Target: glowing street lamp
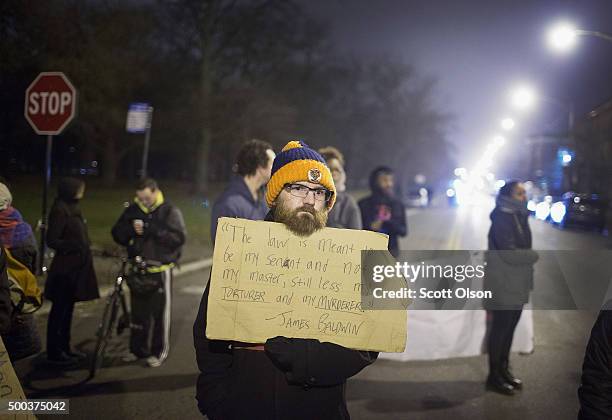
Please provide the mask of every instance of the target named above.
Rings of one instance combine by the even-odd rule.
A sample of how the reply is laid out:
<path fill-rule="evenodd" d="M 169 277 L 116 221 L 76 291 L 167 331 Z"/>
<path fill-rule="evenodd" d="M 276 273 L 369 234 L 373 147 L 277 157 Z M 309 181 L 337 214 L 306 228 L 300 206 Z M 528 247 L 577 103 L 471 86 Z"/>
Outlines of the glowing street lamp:
<path fill-rule="evenodd" d="M 612 35 L 596 31 L 589 31 L 576 28 L 574 25 L 568 22 L 562 22 L 553 26 L 547 33 L 547 42 L 552 49 L 558 52 L 565 53 L 573 49 L 577 43 L 578 39 L 578 36 L 593 36 L 612 42 Z"/>
<path fill-rule="evenodd" d="M 574 25 L 566 22 L 562 22 L 551 28 L 547 35 L 547 40 L 550 47 L 554 50 L 563 53 L 571 50 L 577 44 L 577 31 Z"/>
<path fill-rule="evenodd" d="M 535 90 L 528 86 L 524 85 L 516 88 L 511 94 L 511 102 L 516 108 L 526 110 L 531 108 L 534 106 L 536 99 L 536 95 Z"/>
<path fill-rule="evenodd" d="M 513 129 L 515 125 L 515 121 L 511 118 L 505 118 L 501 120 L 501 126 L 504 130 L 509 131 Z"/>

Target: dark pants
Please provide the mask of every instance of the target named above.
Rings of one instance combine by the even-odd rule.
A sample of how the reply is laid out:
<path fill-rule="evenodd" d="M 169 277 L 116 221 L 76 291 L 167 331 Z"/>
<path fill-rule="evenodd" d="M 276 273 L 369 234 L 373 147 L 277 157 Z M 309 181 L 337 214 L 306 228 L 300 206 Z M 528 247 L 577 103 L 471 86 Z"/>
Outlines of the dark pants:
<path fill-rule="evenodd" d="M 53 300 L 51 309 L 49 315 L 47 329 L 47 355 L 51 358 L 57 358 L 61 353 L 70 351 L 70 334 L 73 311 L 75 302 L 70 293 L 64 295 L 60 295 Z"/>
<path fill-rule="evenodd" d="M 489 311 L 492 318 L 488 339 L 488 350 L 490 374 L 494 374 L 498 372 L 503 368 L 507 368 L 514 332 L 522 313 L 522 309 L 514 310 L 495 310 Z"/>
<path fill-rule="evenodd" d="M 171 304 L 171 270 L 167 270 L 160 273 L 147 274 L 158 277 L 160 286 L 155 292 L 145 294 L 131 293 L 131 328 L 130 351 L 138 357 L 146 357 L 153 355 L 163 361 L 168 357 L 170 342 Z"/>

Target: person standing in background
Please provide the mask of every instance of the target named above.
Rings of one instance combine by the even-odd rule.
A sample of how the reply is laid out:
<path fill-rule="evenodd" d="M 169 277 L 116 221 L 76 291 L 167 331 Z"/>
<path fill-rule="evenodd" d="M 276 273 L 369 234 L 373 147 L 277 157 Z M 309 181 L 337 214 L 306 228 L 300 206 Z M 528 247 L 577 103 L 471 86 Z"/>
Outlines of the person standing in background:
<path fill-rule="evenodd" d="M 346 173 L 344 169 L 345 163 L 344 157 L 338 149 L 331 146 L 319 149 L 319 152 L 326 162 L 331 172 L 337 192 L 336 202 L 332 210 L 329 212 L 327 226 L 334 228 L 343 228 L 361 230 L 362 226 L 361 214 L 358 206 L 354 199 L 346 191 Z"/>
<path fill-rule="evenodd" d="M 213 206 L 211 218 L 211 241 L 214 246 L 218 219 L 222 217 L 234 217 L 252 220 L 264 220 L 268 210 L 260 190 L 269 181 L 275 154 L 270 144 L 260 140 L 254 139 L 248 141 L 243 144 L 237 156 L 234 169 L 236 174 Z"/>
<path fill-rule="evenodd" d="M 491 324 L 488 339 L 489 373 L 486 384 L 487 389 L 505 395 L 514 395 L 516 390 L 522 389 L 522 381 L 514 376 L 510 371 L 509 358 L 514 332 L 522 314 L 523 305 L 529 301 L 529 295 L 533 287 L 533 266 L 538 259 L 538 254 L 532 250 L 532 236 L 528 221 L 529 214 L 526 191 L 522 183 L 517 181 L 508 181 L 499 191 L 494 210 L 490 213 L 491 225 L 488 235 L 488 251 L 486 255 L 486 264 L 483 289 L 491 291 L 493 298 L 485 300 L 485 306 L 491 319 Z"/>
<path fill-rule="evenodd" d="M 170 333 L 171 327 L 173 268 L 180 258 L 187 234 L 184 219 L 180 209 L 166 200 L 162 191 L 155 180 L 148 178 L 139 182 L 133 204 L 126 208 L 113 227 L 111 232 L 115 242 L 125 247 L 130 258 L 141 257 L 147 267 L 141 272 L 132 272 L 126 279 L 130 292 L 131 306 L 130 351 L 121 359 L 125 362 L 134 362 L 145 357 L 148 366 L 153 368 L 161 366 L 169 356 L 171 337 Z"/>
<path fill-rule="evenodd" d="M 5 249 L 4 255 L 9 270 L 12 264 L 22 264 L 24 276 L 30 276 L 31 281 L 36 282 L 35 272 L 38 252 L 34 235 L 30 225 L 25 222 L 20 213 L 12 204 L 12 194 L 5 184 L 0 183 L 0 246 Z M 42 348 L 40 335 L 33 314 L 23 311 L 23 306 L 13 302 L 13 310 L 10 330 L 3 334 L 2 338 L 10 357 L 13 362 L 40 352 Z M 37 293 L 41 291 L 36 287 Z"/>
<path fill-rule="evenodd" d="M 12 206 L 12 195 L 6 184 L 0 183 L 0 246 L 10 250 L 12 256 L 28 268 L 31 272 L 35 272 L 37 253 L 35 238 L 31 228 L 23 219 L 21 214 L 16 208 Z"/>
<path fill-rule="evenodd" d="M 393 256 L 397 256 L 399 251 L 399 237 L 403 237 L 407 235 L 407 223 L 405 207 L 402 202 L 395 197 L 394 188 L 394 173 L 389 167 L 382 166 L 375 169 L 370 176 L 370 181 L 371 195 L 359 201 L 359 206 L 362 216 L 363 228 L 367 230 L 383 233 L 389 235 L 389 250 Z"/>
<path fill-rule="evenodd" d="M 49 316 L 47 328 L 47 358 L 50 363 L 69 364 L 78 359 L 84 359 L 86 355 L 71 348 L 70 343 L 70 334 L 73 311 L 75 302 L 93 300 L 99 298 L 97 279 L 94 269 L 87 226 L 79 205 L 84 195 L 86 185 L 83 181 L 72 178 L 65 178 L 59 181 L 58 195 L 50 210 L 46 240 L 49 247 L 55 250 L 55 255 L 49 270 L 44 293 L 45 297 L 53 302 Z"/>

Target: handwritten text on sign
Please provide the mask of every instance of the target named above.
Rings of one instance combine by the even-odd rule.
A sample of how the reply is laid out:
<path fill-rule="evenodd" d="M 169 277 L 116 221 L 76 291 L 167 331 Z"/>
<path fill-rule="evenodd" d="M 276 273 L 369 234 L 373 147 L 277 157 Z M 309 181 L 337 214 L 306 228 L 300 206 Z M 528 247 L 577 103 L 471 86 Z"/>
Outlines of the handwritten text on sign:
<path fill-rule="evenodd" d="M 26 399 L 24 392 L 14 370 L 5 346 L 1 338 L 0 339 L 0 411 L 6 411 L 9 401 L 25 401 Z M 36 420 L 35 416 L 29 412 L 25 411 L 21 411 L 21 412 L 9 415 L 8 414 L 0 415 L 0 419 L 7 418 L 15 420 Z"/>
<path fill-rule="evenodd" d="M 208 310 L 207 338 L 263 344 L 268 338 L 279 336 L 317 339 L 323 342 L 332 342 L 352 349 L 393 352 L 404 351 L 406 336 L 406 312 L 367 310 L 361 307 L 361 249 L 387 250 L 388 236 L 373 232 L 326 228 L 308 237 L 299 237 L 291 233 L 283 224 L 232 218 L 220 218 L 216 238 Z"/>

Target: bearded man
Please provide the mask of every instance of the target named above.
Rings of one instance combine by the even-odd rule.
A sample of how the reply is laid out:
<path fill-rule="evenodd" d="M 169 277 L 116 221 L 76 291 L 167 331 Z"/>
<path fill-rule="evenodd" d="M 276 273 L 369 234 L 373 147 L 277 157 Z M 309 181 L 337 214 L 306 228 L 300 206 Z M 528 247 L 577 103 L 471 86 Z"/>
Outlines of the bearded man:
<path fill-rule="evenodd" d="M 197 384 L 198 409 L 212 420 L 239 419 L 315 419 L 322 420 L 350 419 L 345 396 L 346 380 L 376 360 L 377 353 L 352 350 L 332 343 L 322 343 L 317 340 L 275 337 L 260 344 L 241 343 L 206 339 L 207 309 L 209 290 L 208 286 L 204 293 L 194 327 L 194 344 L 200 373 Z M 326 226 L 328 213 L 334 205 L 336 191 L 330 170 L 321 155 L 302 142 L 291 140 L 274 159 L 271 178 L 267 186 L 266 200 L 270 210 L 265 220 L 283 223 L 295 235 L 306 237 Z"/>

